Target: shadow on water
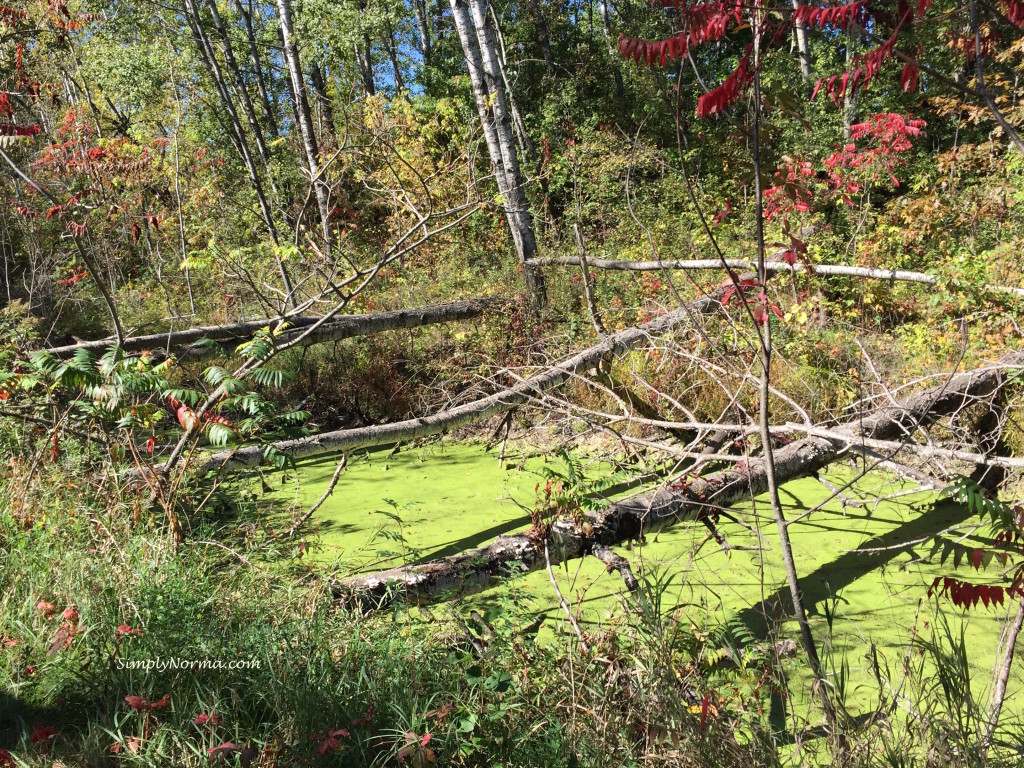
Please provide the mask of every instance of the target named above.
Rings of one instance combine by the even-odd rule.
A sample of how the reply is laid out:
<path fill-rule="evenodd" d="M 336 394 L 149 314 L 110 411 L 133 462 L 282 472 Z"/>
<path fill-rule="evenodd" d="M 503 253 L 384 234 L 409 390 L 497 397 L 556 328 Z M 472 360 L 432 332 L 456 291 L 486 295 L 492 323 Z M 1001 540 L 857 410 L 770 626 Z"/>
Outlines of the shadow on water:
<path fill-rule="evenodd" d="M 890 563 L 902 554 L 919 555 L 914 550 L 914 543 L 934 535 L 951 526 L 964 522 L 972 515 L 966 505 L 950 501 L 941 501 L 929 506 L 924 511 L 887 532 L 863 542 L 857 549 L 843 554 L 808 574 L 799 576 L 805 607 L 809 615 L 818 615 L 818 604 L 832 597 L 867 574 Z M 789 588 L 783 585 L 759 604 L 740 611 L 739 616 L 756 636 L 763 638 L 768 635 L 768 616 L 778 611 L 778 606 L 790 606 Z M 827 530 L 835 530 L 835 526 L 819 525 L 814 526 Z"/>
<path fill-rule="evenodd" d="M 413 562 L 414 565 L 445 557 L 453 556 L 482 545 L 501 535 L 508 533 L 528 524 L 530 520 L 530 515 L 523 515 L 480 531 L 473 535 L 452 541 L 436 549 L 432 550 Z"/>

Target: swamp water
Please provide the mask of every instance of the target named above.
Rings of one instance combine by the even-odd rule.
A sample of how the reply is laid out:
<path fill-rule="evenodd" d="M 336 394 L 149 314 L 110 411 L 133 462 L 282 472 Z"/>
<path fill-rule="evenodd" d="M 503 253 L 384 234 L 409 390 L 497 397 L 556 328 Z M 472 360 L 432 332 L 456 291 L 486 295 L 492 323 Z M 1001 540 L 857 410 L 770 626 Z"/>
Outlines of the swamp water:
<path fill-rule="evenodd" d="M 790 531 L 807 610 L 822 653 L 849 665 L 846 701 L 856 711 L 877 701 L 877 683 L 870 669 L 872 643 L 880 663 L 898 679 L 912 636 L 928 639 L 936 622 L 936 601 L 925 594 L 936 575 L 954 575 L 974 581 L 998 580 L 996 566 L 976 573 L 967 562 L 920 562 L 932 549 L 927 537 L 966 519 L 966 511 L 951 502 L 934 503 L 930 494 L 906 494 L 901 483 L 879 472 L 862 478 L 843 492 L 846 504 L 815 478 L 791 481 L 780 489 L 788 520 L 795 520 Z M 437 443 L 394 451 L 387 449 L 352 455 L 334 491 L 314 516 L 311 559 L 318 569 L 344 575 L 428 560 L 484 544 L 500 534 L 527 529 L 542 465 L 561 468 L 554 457 L 507 455 L 504 467 L 482 445 Z M 750 528 L 723 519 L 720 528 L 733 549 L 726 554 L 708 535 L 703 525 L 687 521 L 618 551 L 629 559 L 638 577 L 652 585 L 662 615 L 682 610 L 698 631 L 737 616 L 757 634 L 765 633 L 765 614 L 781 621 L 781 634 L 798 640 L 796 623 L 784 620 L 789 597 L 768 502 L 761 498 L 731 511 Z M 554 567 L 563 596 L 580 614 L 580 625 L 590 633 L 636 620 L 636 609 L 624 595 L 623 581 L 592 557 Z M 956 635 L 963 618 L 975 696 L 986 702 L 994 656 L 1008 609 L 978 607 L 967 616 L 943 599 L 943 607 Z M 525 623 L 536 631 L 538 643 L 571 631 L 554 593 L 544 569 L 514 580 L 518 603 L 528 605 Z M 300 463 L 297 475 L 272 495 L 277 508 L 308 509 L 327 489 L 338 457 L 328 457 Z M 496 611 L 509 586 L 501 586 L 466 598 L 459 610 Z M 1013 693 L 1024 690 L 1024 664 L 1016 664 L 1007 699 L 1007 715 L 1022 713 Z M 808 689 L 801 650 L 789 664 L 794 691 Z M 838 465 L 823 477 L 834 487 L 843 487 L 855 475 Z M 594 462 L 587 476 L 602 476 L 609 467 Z M 967 536 L 960 541 L 967 546 L 983 545 L 986 539 Z"/>

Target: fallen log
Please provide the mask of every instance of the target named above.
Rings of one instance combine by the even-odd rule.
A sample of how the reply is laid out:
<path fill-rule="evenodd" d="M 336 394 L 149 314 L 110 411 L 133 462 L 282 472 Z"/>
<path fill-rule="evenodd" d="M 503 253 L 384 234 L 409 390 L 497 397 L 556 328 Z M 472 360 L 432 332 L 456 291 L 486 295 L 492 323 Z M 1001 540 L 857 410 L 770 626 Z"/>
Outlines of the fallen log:
<path fill-rule="evenodd" d="M 826 276 L 850 277 L 898 282 L 908 282 L 939 286 L 940 280 L 935 276 L 916 271 L 872 268 L 852 266 L 796 263 L 792 265 L 783 261 L 772 260 L 765 263 L 765 270 L 770 273 L 808 273 Z M 625 271 L 655 271 L 670 270 L 691 271 L 724 269 L 722 260 L 712 259 L 646 261 L 615 260 L 596 258 L 588 258 L 588 266 L 599 269 Z M 545 257 L 531 260 L 527 263 L 533 266 L 579 266 L 579 260 L 571 257 Z M 727 259 L 724 264 L 734 270 L 756 269 L 756 263 L 740 259 Z M 1024 288 L 1004 286 L 985 286 L 986 290 L 1024 297 Z"/>
<path fill-rule="evenodd" d="M 272 449 L 295 460 L 324 454 L 390 444 L 444 433 L 452 429 L 479 421 L 527 402 L 537 395 L 559 386 L 581 371 L 594 365 L 604 358 L 623 354 L 653 337 L 663 336 L 688 323 L 696 314 L 710 314 L 721 308 L 722 287 L 670 312 L 637 326 L 607 336 L 603 341 L 513 386 L 486 397 L 427 416 L 387 424 L 328 432 L 274 443 Z M 195 466 L 201 472 L 214 470 L 227 471 L 256 466 L 263 462 L 266 448 L 260 444 L 237 449 L 213 452 L 197 459 Z"/>
<path fill-rule="evenodd" d="M 667 528 L 682 520 L 698 520 L 768 490 L 765 462 L 759 457 L 702 478 L 684 479 L 658 491 L 613 503 L 601 511 L 587 513 L 588 532 L 571 519 L 560 519 L 550 526 L 550 562 L 555 563 L 595 554 L 612 569 L 620 570 L 629 585 L 632 574 L 607 548 Z M 1003 381 L 1000 365 L 950 376 L 944 384 L 919 393 L 896 405 L 883 406 L 860 418 L 842 424 L 819 436 L 810 436 L 774 450 L 777 482 L 812 475 L 832 462 L 860 440 L 896 440 L 909 438 L 917 429 L 941 417 L 952 415 L 971 404 L 994 396 Z M 543 534 L 532 529 L 524 534 L 500 536 L 488 545 L 435 561 L 350 577 L 332 586 L 335 597 L 341 602 L 370 609 L 384 605 L 397 596 L 416 602 L 427 602 L 451 594 L 476 591 L 492 584 L 497 578 L 515 568 L 531 571 L 545 566 Z M 1005 366 L 1019 363 L 1021 358 L 1001 362 Z"/>
<path fill-rule="evenodd" d="M 230 355 L 239 344 L 251 340 L 254 334 L 264 328 L 277 326 L 282 321 L 288 322 L 287 329 L 277 338 L 280 345 L 288 342 L 319 322 L 319 317 L 268 318 L 226 325 L 199 327 L 127 338 L 120 348 L 126 352 L 158 350 L 176 354 L 180 360 L 191 360 L 220 355 Z M 497 298 L 481 298 L 428 306 L 375 313 L 337 316 L 309 333 L 302 341 L 304 346 L 388 331 L 470 319 L 498 306 L 504 301 Z M 80 350 L 87 350 L 99 355 L 117 343 L 111 338 L 51 348 L 46 351 L 60 359 L 70 358 Z"/>

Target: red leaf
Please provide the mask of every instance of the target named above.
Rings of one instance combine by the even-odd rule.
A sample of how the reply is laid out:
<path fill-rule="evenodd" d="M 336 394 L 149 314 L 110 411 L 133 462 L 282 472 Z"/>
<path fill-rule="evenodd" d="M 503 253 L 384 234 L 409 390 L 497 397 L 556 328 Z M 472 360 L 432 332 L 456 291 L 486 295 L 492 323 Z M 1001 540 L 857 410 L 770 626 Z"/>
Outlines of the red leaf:
<path fill-rule="evenodd" d="M 750 57 L 746 55 L 740 59 L 737 67 L 720 85 L 699 97 L 696 111 L 699 118 L 706 118 L 720 114 L 738 98 L 742 90 L 752 80 L 752 74 L 749 69 L 750 65 Z"/>
<path fill-rule="evenodd" d="M 47 741 L 56 737 L 57 733 L 56 728 L 52 726 L 44 726 L 37 722 L 35 722 L 29 740 L 31 745 Z"/>
<path fill-rule="evenodd" d="M 1024 3 L 1020 0 L 1001 0 L 1001 4 L 1003 8 L 1006 18 L 1013 24 L 1019 27 L 1024 27 Z"/>
<path fill-rule="evenodd" d="M 41 126 L 37 124 L 26 125 L 0 124 L 0 136 L 16 136 L 21 137 L 37 135 L 41 130 Z"/>
<path fill-rule="evenodd" d="M 731 199 L 727 198 L 725 207 L 714 216 L 712 223 L 712 228 L 718 225 L 730 215 L 733 211 L 731 204 Z"/>
<path fill-rule="evenodd" d="M 791 266 L 795 265 L 799 259 L 799 254 L 792 250 L 786 250 L 782 255 L 782 260 L 787 264 Z"/>
<path fill-rule="evenodd" d="M 168 706 L 170 702 L 169 694 L 165 694 L 161 699 L 151 702 L 139 696 L 129 695 L 124 697 L 124 701 L 133 709 L 137 711 L 151 711 L 157 709 L 164 708 Z"/>
<path fill-rule="evenodd" d="M 182 405 L 176 409 L 176 418 L 183 429 L 190 431 L 199 427 L 200 422 L 194 411 L 186 405 Z"/>
<path fill-rule="evenodd" d="M 124 637 L 133 636 L 137 636 L 141 637 L 143 633 L 141 629 L 131 627 L 130 625 L 124 624 L 118 626 L 115 632 L 115 638 L 119 640 Z"/>
<path fill-rule="evenodd" d="M 976 571 L 979 570 L 982 563 L 983 554 L 983 550 L 980 548 L 975 548 L 973 552 L 973 566 Z"/>
<path fill-rule="evenodd" d="M 51 619 L 57 610 L 56 606 L 44 600 L 40 600 L 36 606 L 36 610 L 46 619 Z"/>
<path fill-rule="evenodd" d="M 233 754 L 241 749 L 238 745 L 232 742 L 225 742 L 208 749 L 208 754 L 211 760 L 216 759 L 223 762 L 228 756 Z"/>
<path fill-rule="evenodd" d="M 707 717 L 709 712 L 711 691 L 709 691 L 704 697 L 701 703 L 700 732 L 704 733 Z"/>
<path fill-rule="evenodd" d="M 904 65 L 900 80 L 901 88 L 905 93 L 911 93 L 917 89 L 919 75 L 918 68 L 909 62 Z"/>

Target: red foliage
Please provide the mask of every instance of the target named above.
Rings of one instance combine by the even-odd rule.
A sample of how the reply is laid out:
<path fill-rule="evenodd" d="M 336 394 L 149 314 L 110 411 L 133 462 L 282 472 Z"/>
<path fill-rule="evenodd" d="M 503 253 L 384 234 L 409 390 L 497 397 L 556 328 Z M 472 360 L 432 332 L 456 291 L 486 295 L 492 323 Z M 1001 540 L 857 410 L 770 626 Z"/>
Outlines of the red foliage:
<path fill-rule="evenodd" d="M 125 696 L 124 700 L 132 709 L 142 712 L 148 712 L 157 709 L 166 708 L 170 702 L 170 694 L 165 694 L 161 699 L 154 701 L 150 701 L 138 696 L 132 695 Z"/>
<path fill-rule="evenodd" d="M 859 87 L 865 90 L 871 79 L 880 71 L 881 67 L 892 55 L 900 31 L 898 27 L 893 35 L 880 45 L 864 54 L 860 54 L 855 58 L 853 70 L 842 74 L 819 79 L 812 93 L 811 100 L 815 98 L 823 84 L 834 102 L 838 106 L 848 90 L 852 93 Z"/>
<path fill-rule="evenodd" d="M 810 162 L 784 158 L 784 162 L 773 176 L 773 185 L 764 191 L 765 211 L 766 222 L 770 222 L 777 217 L 783 220 L 792 212 L 805 213 L 809 211 L 813 196 L 810 183 L 816 175 Z"/>
<path fill-rule="evenodd" d="M 714 2 L 704 3 L 687 8 L 681 8 L 682 15 L 687 25 L 689 32 L 689 40 L 691 45 L 718 40 L 723 38 L 730 20 L 734 20 L 737 24 L 741 23 L 743 6 L 741 2 Z"/>
<path fill-rule="evenodd" d="M 0 123 L 0 136 L 10 136 L 25 137 L 34 136 L 40 133 L 42 127 L 38 124 L 19 125 Z M 6 112 L 9 114 L 9 104 Z"/>
<path fill-rule="evenodd" d="M 966 609 L 976 607 L 980 601 L 986 608 L 997 605 L 1002 607 L 1006 595 L 1011 596 L 1015 594 L 1024 597 L 1024 591 L 1019 584 L 1013 584 L 1005 589 L 998 585 L 975 584 L 954 578 L 937 576 L 928 591 L 928 596 L 948 596 L 955 606 Z"/>
<path fill-rule="evenodd" d="M 714 216 L 711 226 L 714 227 L 718 225 L 728 217 L 733 211 L 731 204 L 731 199 L 727 197 L 725 207 Z"/>
<path fill-rule="evenodd" d="M 848 144 L 825 160 L 824 164 L 829 173 L 829 182 L 834 191 L 842 195 L 845 202 L 850 205 L 850 195 L 858 193 L 863 186 L 843 171 L 861 169 L 871 181 L 877 180 L 884 172 L 897 188 L 900 184 L 892 172 L 898 166 L 906 164 L 900 155 L 912 147 L 910 139 L 919 136 L 926 125 L 924 120 L 910 119 L 896 113 L 880 113 L 873 116 L 867 121 L 852 126 L 851 136 L 854 140 L 873 139 L 877 145 L 870 149 L 860 149 L 853 143 Z"/>
<path fill-rule="evenodd" d="M 71 268 L 69 268 L 70 277 L 58 280 L 58 284 L 63 285 L 71 285 L 87 277 L 88 273 L 85 269 L 78 272 Z"/>
<path fill-rule="evenodd" d="M 57 610 L 56 606 L 49 602 L 41 599 L 36 606 L 36 610 L 46 619 L 50 619 L 56 614 Z"/>
<path fill-rule="evenodd" d="M 9 24 L 12 24 L 18 20 L 27 18 L 27 13 L 24 11 L 4 6 L 0 6 L 0 19 Z"/>
<path fill-rule="evenodd" d="M 729 22 L 734 20 L 738 25 L 741 21 L 742 5 L 740 0 L 701 3 L 688 7 L 684 1 L 665 0 L 662 7 L 677 7 L 680 11 L 683 27 L 680 32 L 661 40 L 642 40 L 620 34 L 617 47 L 622 57 L 653 66 L 657 64 L 662 67 L 669 61 L 674 61 L 686 56 L 690 46 L 722 39 L 725 35 Z"/>
<path fill-rule="evenodd" d="M 906 93 L 914 92 L 917 89 L 919 74 L 918 68 L 909 62 L 904 65 L 900 80 L 901 89 Z"/>
<path fill-rule="evenodd" d="M 726 289 L 722 292 L 721 302 L 723 306 L 729 306 L 734 296 L 738 296 L 742 297 L 744 290 L 748 288 L 752 288 L 760 286 L 759 280 L 749 278 L 740 280 L 739 283 L 735 283 L 730 277 L 718 286 Z"/>
<path fill-rule="evenodd" d="M 57 733 L 56 728 L 52 726 L 44 726 L 37 722 L 33 724 L 33 729 L 30 735 L 29 740 L 30 744 L 46 743 L 50 740 L 56 737 Z"/>
<path fill-rule="evenodd" d="M 1007 20 L 1016 26 L 1020 27 L 1024 27 L 1024 1 L 1020 0 L 999 0 Z"/>
<path fill-rule="evenodd" d="M 821 7 L 805 5 L 799 5 L 793 13 L 793 23 L 798 24 L 816 25 L 822 29 L 826 26 L 830 26 L 840 29 L 844 29 L 854 20 L 865 21 L 866 4 L 865 0 L 857 0 L 843 5 L 827 7 Z"/>
<path fill-rule="evenodd" d="M 749 53 L 741 58 L 737 67 L 720 85 L 699 97 L 696 110 L 699 118 L 706 118 L 720 114 L 738 98 L 741 92 L 751 80 L 753 76 Z"/>
<path fill-rule="evenodd" d="M 115 632 L 115 639 L 120 640 L 126 637 L 135 636 L 141 637 L 143 635 L 143 631 L 138 628 L 134 628 L 127 624 L 123 624 L 118 626 Z"/>
<path fill-rule="evenodd" d="M 327 733 L 315 733 L 311 734 L 311 739 L 314 743 L 314 754 L 318 757 L 340 750 L 342 746 L 341 739 L 350 737 L 349 731 L 342 728 L 330 729 Z"/>

